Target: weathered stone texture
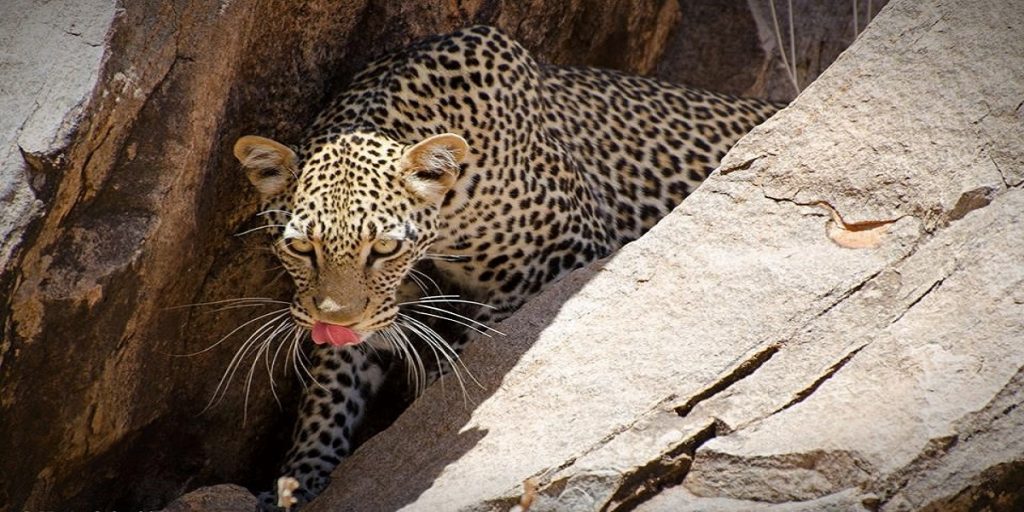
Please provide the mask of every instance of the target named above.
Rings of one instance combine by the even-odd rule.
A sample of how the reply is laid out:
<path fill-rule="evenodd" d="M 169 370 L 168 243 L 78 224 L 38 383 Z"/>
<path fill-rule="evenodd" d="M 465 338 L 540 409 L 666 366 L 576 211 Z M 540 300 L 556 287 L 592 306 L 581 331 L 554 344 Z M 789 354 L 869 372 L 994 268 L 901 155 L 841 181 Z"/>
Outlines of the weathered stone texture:
<path fill-rule="evenodd" d="M 249 491 L 236 485 L 224 484 L 202 488 L 184 495 L 170 503 L 162 512 L 235 512 L 256 510 L 257 500 Z"/>
<path fill-rule="evenodd" d="M 681 3 L 678 26 L 669 39 L 656 69 L 657 77 L 739 95 L 762 97 L 783 101 L 791 100 L 797 93 L 788 75 L 779 48 L 786 52 L 786 63 L 795 67 L 797 85 L 802 89 L 817 78 L 837 57 L 887 2 L 883 1 L 827 2 L 812 0 L 724 2 L 717 0 L 694 0 Z M 776 32 L 772 14 L 773 3 L 781 39 Z M 855 25 L 853 14 L 854 6 L 859 14 Z"/>

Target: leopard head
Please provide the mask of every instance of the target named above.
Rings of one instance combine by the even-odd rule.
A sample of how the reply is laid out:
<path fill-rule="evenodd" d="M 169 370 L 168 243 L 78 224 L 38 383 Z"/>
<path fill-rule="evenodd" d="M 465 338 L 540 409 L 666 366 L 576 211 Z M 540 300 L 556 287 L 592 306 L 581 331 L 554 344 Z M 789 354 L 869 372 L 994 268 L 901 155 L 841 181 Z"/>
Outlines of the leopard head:
<path fill-rule="evenodd" d="M 290 310 L 297 325 L 312 330 L 314 342 L 343 345 L 359 343 L 392 324 L 399 314 L 398 289 L 416 262 L 425 256 L 429 247 L 439 236 L 439 211 L 444 198 L 459 176 L 461 163 L 468 153 L 468 145 L 460 136 L 449 133 L 433 136 L 410 146 L 378 133 L 359 132 L 315 138 L 303 148 L 302 158 L 285 145 L 266 138 L 245 135 L 235 143 L 234 153 L 263 199 L 263 212 L 274 241 L 273 250 L 294 281 L 295 291 Z"/>

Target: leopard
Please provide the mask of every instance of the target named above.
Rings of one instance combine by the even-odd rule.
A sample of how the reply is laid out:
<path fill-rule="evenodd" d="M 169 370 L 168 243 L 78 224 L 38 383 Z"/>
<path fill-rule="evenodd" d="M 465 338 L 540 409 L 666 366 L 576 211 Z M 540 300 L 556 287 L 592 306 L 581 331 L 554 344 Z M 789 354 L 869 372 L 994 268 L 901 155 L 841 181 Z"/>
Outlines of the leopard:
<path fill-rule="evenodd" d="M 714 170 L 733 143 L 784 106 L 770 101 L 712 92 L 605 69 L 543 63 L 501 30 L 488 26 L 475 26 L 421 40 L 373 60 L 314 118 L 302 143 L 292 147 L 268 138 L 249 134 L 238 139 L 232 150 L 261 199 L 261 216 L 275 253 L 295 285 L 288 311 L 295 332 L 312 340 L 308 373 L 314 380 L 301 399 L 292 444 L 280 474 L 296 479 L 299 505 L 309 502 L 329 484 L 332 471 L 356 448 L 355 435 L 382 384 L 400 374 L 396 367 L 419 368 L 415 383 L 419 388 L 450 373 L 465 344 L 480 332 L 485 333 L 555 281 L 637 239 L 683 201 Z M 454 334 L 438 335 L 437 323 L 455 324 Z M 275 498 L 273 492 L 263 494 L 264 506 L 272 509 Z M 421 361 L 432 354 L 435 364 L 428 371 Z M 462 304 L 461 313 L 445 305 Z"/>

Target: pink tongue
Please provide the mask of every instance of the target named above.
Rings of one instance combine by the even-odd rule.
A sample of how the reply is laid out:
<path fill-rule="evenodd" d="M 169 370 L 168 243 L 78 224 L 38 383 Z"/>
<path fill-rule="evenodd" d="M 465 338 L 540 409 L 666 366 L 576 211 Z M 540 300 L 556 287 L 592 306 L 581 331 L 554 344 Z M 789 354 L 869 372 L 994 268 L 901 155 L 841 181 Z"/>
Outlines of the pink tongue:
<path fill-rule="evenodd" d="M 317 344 L 329 344 L 333 346 L 342 346 L 356 344 L 360 342 L 360 338 L 355 332 L 348 328 L 340 325 L 326 323 L 318 321 L 314 323 L 312 331 L 312 339 Z"/>

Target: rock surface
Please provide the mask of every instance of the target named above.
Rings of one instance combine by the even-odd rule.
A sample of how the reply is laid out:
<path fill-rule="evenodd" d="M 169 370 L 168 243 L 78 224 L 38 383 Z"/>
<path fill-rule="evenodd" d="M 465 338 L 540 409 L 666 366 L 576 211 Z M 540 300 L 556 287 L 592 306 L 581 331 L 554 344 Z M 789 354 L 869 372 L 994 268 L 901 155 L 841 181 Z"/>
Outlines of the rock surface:
<path fill-rule="evenodd" d="M 247 403 L 243 391 L 248 366 L 242 368 L 221 404 L 201 414 L 231 356 L 257 324 L 252 324 L 210 351 L 191 356 L 254 317 L 251 309 L 178 308 L 183 305 L 240 297 L 281 297 L 285 287 L 258 234 L 243 236 L 258 201 L 230 156 L 230 144 L 242 133 L 259 133 L 293 143 L 325 100 L 371 57 L 419 37 L 474 23 L 498 24 L 541 57 L 556 63 L 594 64 L 673 77 L 670 44 L 695 49 L 688 33 L 701 38 L 703 86 L 738 91 L 712 77 L 729 77 L 740 46 L 715 44 L 728 38 L 687 29 L 694 2 L 643 0 L 498 2 L 489 0 L 450 2 L 367 0 L 122 2 L 16 0 L 0 6 L 0 107 L 0 239 L 0 326 L 0 510 L 156 509 L 192 487 L 228 481 L 264 488 L 271 482 L 288 433 L 293 376 L 278 375 L 276 393 L 284 397 L 284 412 L 275 405 L 268 380 L 257 367 Z M 767 53 L 760 38 L 742 40 L 764 62 Z M 770 80 L 760 91 L 775 96 L 791 92 L 773 90 Z M 761 19 L 741 9 L 733 12 L 744 19 Z M 724 26 L 738 25 L 728 18 L 717 18 Z"/>
<path fill-rule="evenodd" d="M 162 512 L 235 512 L 256 510 L 257 504 L 257 498 L 245 489 L 236 485 L 224 484 L 213 486 L 205 487 L 189 493 L 171 502 Z"/>
<path fill-rule="evenodd" d="M 796 69 L 795 83 L 801 90 L 818 77 L 836 58 L 887 2 L 882 0 L 872 2 L 854 1 L 858 16 L 855 22 L 850 4 L 812 0 L 725 2 L 718 0 L 693 0 L 680 3 L 679 25 L 672 33 L 656 69 L 657 76 L 664 79 L 739 95 L 761 97 L 787 102 L 794 97 L 796 89 L 786 70 L 788 65 Z M 773 4 L 781 36 L 776 33 L 772 13 Z M 785 50 L 787 58 L 783 61 L 780 47 Z"/>
<path fill-rule="evenodd" d="M 1019 510 L 1024 507 L 1024 304 L 1024 65 L 1024 13 L 1014 1 L 955 2 L 898 0 L 889 4 L 857 42 L 789 107 L 740 142 L 706 184 L 643 238 L 553 287 L 501 326 L 507 337 L 476 340 L 464 358 L 483 389 L 469 388 L 467 401 L 452 378 L 433 387 L 389 429 L 371 440 L 335 471 L 333 483 L 309 511 L 356 510 L 371 502 L 379 510 L 508 510 L 520 501 L 527 478 L 538 487 L 529 510 L 631 510 Z"/>

